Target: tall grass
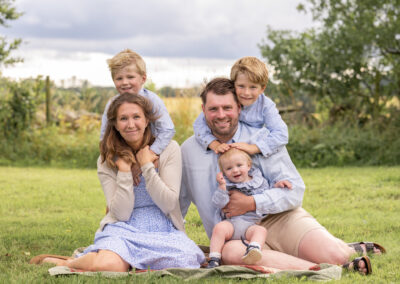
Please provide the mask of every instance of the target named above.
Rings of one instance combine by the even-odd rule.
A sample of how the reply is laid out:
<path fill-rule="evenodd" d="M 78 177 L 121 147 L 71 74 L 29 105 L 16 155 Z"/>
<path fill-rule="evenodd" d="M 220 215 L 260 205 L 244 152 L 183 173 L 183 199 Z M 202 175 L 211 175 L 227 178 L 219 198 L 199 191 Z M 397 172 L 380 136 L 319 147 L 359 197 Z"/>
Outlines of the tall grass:
<path fill-rule="evenodd" d="M 287 147 L 292 159 L 297 166 L 306 167 L 317 167 L 355 165 L 359 166 L 374 165 L 400 165 L 400 116 L 395 117 L 382 128 L 382 124 L 372 123 L 362 126 L 340 121 L 333 125 L 316 125 L 311 128 L 302 124 L 295 124 L 289 125 L 289 143 Z M 13 138 L 0 137 L 0 165 L 12 165 L 27 166 L 31 165 L 88 168 L 96 166 L 96 160 L 99 154 L 98 146 L 100 122 L 92 117 L 83 117 L 72 125 L 61 121 L 57 126 L 32 128 Z M 197 97 L 179 97 L 175 98 L 163 98 L 176 129 L 175 139 L 180 144 L 186 139 L 193 134 L 193 122 L 201 111 L 201 100 Z"/>
<path fill-rule="evenodd" d="M 193 134 L 193 130 L 192 125 L 194 121 L 197 117 L 201 111 L 201 101 L 199 97 L 177 97 L 175 98 L 165 98 L 163 99 L 174 123 L 176 132 L 174 139 L 180 144 Z"/>

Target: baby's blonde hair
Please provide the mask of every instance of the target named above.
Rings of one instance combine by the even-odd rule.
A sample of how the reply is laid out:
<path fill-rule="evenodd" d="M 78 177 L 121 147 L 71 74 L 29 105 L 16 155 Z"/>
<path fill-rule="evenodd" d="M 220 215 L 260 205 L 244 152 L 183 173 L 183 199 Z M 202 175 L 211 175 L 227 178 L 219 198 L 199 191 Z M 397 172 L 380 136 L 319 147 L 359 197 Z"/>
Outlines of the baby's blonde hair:
<path fill-rule="evenodd" d="M 218 164 L 221 171 L 223 172 L 223 168 L 222 166 L 224 162 L 235 154 L 239 154 L 244 156 L 248 162 L 248 163 L 251 168 L 252 164 L 252 160 L 250 156 L 245 152 L 236 148 L 230 148 L 229 150 L 220 155 L 219 159 L 218 160 Z"/>
<path fill-rule="evenodd" d="M 113 80 L 115 76 L 117 72 L 118 72 L 125 67 L 129 65 L 134 64 L 136 67 L 136 72 L 143 76 L 147 75 L 146 74 L 146 65 L 142 57 L 137 53 L 129 49 L 125 49 L 117 54 L 113 57 L 112 58 L 107 60 L 107 61 Z"/>
<path fill-rule="evenodd" d="M 259 58 L 248 56 L 250 57 L 244 57 L 236 61 L 232 67 L 230 76 L 232 81 L 236 81 L 239 74 L 244 74 L 252 83 L 259 84 L 263 87 L 266 87 L 269 78 L 268 70 L 265 63 L 258 59 Z"/>

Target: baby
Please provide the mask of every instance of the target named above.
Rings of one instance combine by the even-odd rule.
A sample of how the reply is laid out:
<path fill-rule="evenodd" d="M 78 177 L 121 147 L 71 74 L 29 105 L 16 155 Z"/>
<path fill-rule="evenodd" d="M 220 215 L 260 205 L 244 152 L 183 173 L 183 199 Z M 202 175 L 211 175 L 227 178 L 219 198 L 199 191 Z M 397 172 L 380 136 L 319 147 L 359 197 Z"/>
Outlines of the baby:
<path fill-rule="evenodd" d="M 219 157 L 218 163 L 221 170 L 217 175 L 217 181 L 219 185 L 212 198 L 213 205 L 222 209 L 228 204 L 229 200 L 228 190 L 237 190 L 249 196 L 255 194 L 259 194 L 270 188 L 268 181 L 262 175 L 259 169 L 252 166 L 252 161 L 249 155 L 245 152 L 235 148 L 231 148 Z M 241 215 L 227 218 L 215 225 L 210 242 L 210 258 L 208 268 L 212 268 L 220 265 L 222 249 L 226 241 L 232 239 L 236 240 L 240 238 L 247 247 L 246 251 L 242 259 L 245 264 L 254 264 L 261 259 L 262 255 L 261 249 L 266 240 L 267 234 L 267 229 L 255 223 L 261 220 L 263 216 L 259 215 L 254 210 Z M 274 188 L 284 188 L 291 189 L 292 185 L 289 181 L 284 180 L 275 183 Z M 244 241 L 248 240 L 248 244 Z"/>

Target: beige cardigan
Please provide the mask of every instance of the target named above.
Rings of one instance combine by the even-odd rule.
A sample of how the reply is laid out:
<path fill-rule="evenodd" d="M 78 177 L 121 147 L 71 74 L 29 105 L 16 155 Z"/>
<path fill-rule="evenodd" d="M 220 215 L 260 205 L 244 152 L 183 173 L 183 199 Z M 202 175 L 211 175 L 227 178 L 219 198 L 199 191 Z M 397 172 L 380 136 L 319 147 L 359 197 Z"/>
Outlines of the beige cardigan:
<path fill-rule="evenodd" d="M 182 164 L 180 147 L 177 142 L 172 140 L 159 157 L 159 168 L 157 173 L 153 163 L 147 163 L 141 167 L 142 173 L 146 183 L 146 189 L 154 202 L 171 221 L 178 230 L 184 231 L 184 225 L 179 203 L 179 198 L 182 170 Z M 105 217 L 101 220 L 98 231 L 102 231 L 106 224 L 113 223 L 120 221 L 128 221 L 134 207 L 134 201 L 133 180 L 131 172 L 121 172 L 108 166 L 105 161 L 103 164 L 99 156 L 97 163 L 97 168 L 98 176 L 104 192 L 109 211 Z"/>

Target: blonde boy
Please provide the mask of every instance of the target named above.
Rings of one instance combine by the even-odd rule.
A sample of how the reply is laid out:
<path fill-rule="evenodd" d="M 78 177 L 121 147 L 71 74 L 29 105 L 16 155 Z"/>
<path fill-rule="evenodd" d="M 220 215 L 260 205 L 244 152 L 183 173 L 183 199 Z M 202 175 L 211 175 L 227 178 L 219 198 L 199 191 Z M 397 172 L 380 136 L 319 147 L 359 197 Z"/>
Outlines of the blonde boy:
<path fill-rule="evenodd" d="M 239 102 L 242 106 L 240 114 L 239 120 L 249 125 L 261 129 L 256 134 L 251 137 L 249 143 L 243 143 L 221 144 L 212 134 L 205 121 L 203 113 L 200 114 L 193 125 L 196 139 L 204 149 L 208 148 L 218 153 L 222 153 L 233 147 L 241 149 L 251 155 L 259 153 L 267 157 L 279 151 L 280 148 L 288 143 L 288 130 L 278 111 L 274 102 L 263 94 L 268 82 L 268 71 L 265 63 L 255 57 L 243 57 L 234 64 L 231 69 L 231 79 L 234 83 L 236 92 Z"/>
<path fill-rule="evenodd" d="M 146 65 L 142 57 L 137 53 L 129 49 L 125 49 L 107 61 L 115 87 L 119 94 L 109 100 L 105 108 L 102 118 L 100 140 L 103 137 L 107 123 L 107 111 L 112 101 L 120 94 L 138 94 L 150 100 L 153 104 L 153 110 L 159 118 L 155 122 L 151 124 L 151 129 L 153 134 L 156 139 L 150 148 L 154 154 L 159 155 L 168 145 L 175 133 L 174 125 L 162 100 L 154 93 L 142 87 L 147 79 Z"/>

